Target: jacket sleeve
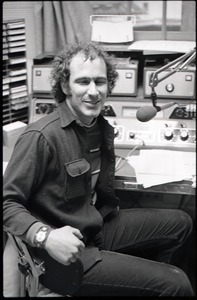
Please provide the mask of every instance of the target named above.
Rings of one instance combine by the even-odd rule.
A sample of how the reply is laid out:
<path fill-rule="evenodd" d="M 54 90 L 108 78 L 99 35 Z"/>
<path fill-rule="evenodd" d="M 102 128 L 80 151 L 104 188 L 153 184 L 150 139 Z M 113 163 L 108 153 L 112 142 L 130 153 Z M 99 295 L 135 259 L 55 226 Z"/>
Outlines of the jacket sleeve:
<path fill-rule="evenodd" d="M 38 221 L 29 211 L 28 208 L 30 200 L 33 201 L 33 195 L 39 186 L 44 177 L 50 157 L 50 149 L 47 142 L 41 133 L 37 131 L 31 131 L 21 135 L 16 144 L 11 158 L 6 169 L 3 180 L 3 229 L 15 235 L 21 235 L 25 233 L 31 225 Z"/>

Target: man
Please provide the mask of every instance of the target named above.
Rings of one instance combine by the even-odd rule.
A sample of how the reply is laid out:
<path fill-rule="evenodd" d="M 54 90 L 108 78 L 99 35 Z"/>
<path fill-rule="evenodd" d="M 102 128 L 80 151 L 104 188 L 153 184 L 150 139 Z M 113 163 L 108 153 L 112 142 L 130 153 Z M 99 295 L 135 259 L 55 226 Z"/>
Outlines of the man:
<path fill-rule="evenodd" d="M 184 212 L 179 210 L 139 209 L 118 210 L 119 199 L 114 196 L 113 181 L 115 169 L 114 140 L 114 130 L 102 116 L 101 111 L 107 96 L 114 87 L 117 76 L 111 57 L 94 43 L 70 45 L 54 59 L 54 69 L 52 73 L 52 89 L 55 99 L 58 104 L 56 111 L 34 123 L 30 124 L 18 140 L 4 177 L 4 230 L 20 237 L 30 245 L 34 247 L 43 248 L 55 260 L 66 266 L 73 264 L 78 260 L 82 261 L 84 273 L 83 283 L 74 296 L 192 296 L 193 292 L 189 280 L 184 272 L 171 264 L 176 264 L 179 250 L 185 242 L 192 229 L 192 222 L 189 216 Z"/>

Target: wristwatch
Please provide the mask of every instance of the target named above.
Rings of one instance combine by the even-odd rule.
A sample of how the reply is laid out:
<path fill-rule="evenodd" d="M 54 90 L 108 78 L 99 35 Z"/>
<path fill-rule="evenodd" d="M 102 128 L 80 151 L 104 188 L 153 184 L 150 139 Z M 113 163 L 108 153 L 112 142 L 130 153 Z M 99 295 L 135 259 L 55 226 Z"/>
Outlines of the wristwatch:
<path fill-rule="evenodd" d="M 35 235 L 34 239 L 34 243 L 36 247 L 40 248 L 44 248 L 44 246 L 46 242 L 48 236 L 52 229 L 48 226 L 42 226 L 37 232 Z"/>

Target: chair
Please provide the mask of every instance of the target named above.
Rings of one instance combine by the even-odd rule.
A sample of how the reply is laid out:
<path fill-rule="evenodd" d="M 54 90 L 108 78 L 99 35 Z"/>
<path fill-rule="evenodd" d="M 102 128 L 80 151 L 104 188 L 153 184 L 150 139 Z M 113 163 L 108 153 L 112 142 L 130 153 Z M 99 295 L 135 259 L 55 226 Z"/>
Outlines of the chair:
<path fill-rule="evenodd" d="M 20 271 L 20 297 L 25 297 L 27 292 L 30 297 L 36 297 L 38 292 L 39 280 L 39 276 L 45 272 L 44 261 L 38 261 L 38 259 L 33 258 L 24 242 L 19 238 L 8 233 L 8 236 L 11 241 L 12 244 L 18 255 L 18 267 Z"/>
<path fill-rule="evenodd" d="M 34 297 L 38 296 L 39 287 L 39 283 L 43 284 L 47 288 L 55 293 L 69 297 L 71 297 L 80 287 L 82 283 L 84 274 L 82 262 L 78 259 L 76 262 L 66 266 L 58 262 L 49 255 L 46 250 L 33 247 L 31 247 L 18 237 L 15 236 L 9 233 L 7 233 L 9 239 L 11 243 L 16 251 L 18 259 L 18 268 L 20 271 L 20 297 L 24 297 L 28 294 L 29 297 Z"/>

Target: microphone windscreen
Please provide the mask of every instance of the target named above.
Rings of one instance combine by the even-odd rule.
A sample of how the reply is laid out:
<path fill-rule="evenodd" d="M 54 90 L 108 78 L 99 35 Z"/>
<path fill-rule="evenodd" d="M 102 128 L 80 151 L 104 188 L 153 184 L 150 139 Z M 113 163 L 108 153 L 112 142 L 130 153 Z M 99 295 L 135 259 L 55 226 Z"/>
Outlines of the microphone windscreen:
<path fill-rule="evenodd" d="M 137 110 L 136 116 L 138 120 L 142 122 L 146 122 L 152 119 L 157 113 L 157 109 L 153 106 L 144 106 Z"/>

